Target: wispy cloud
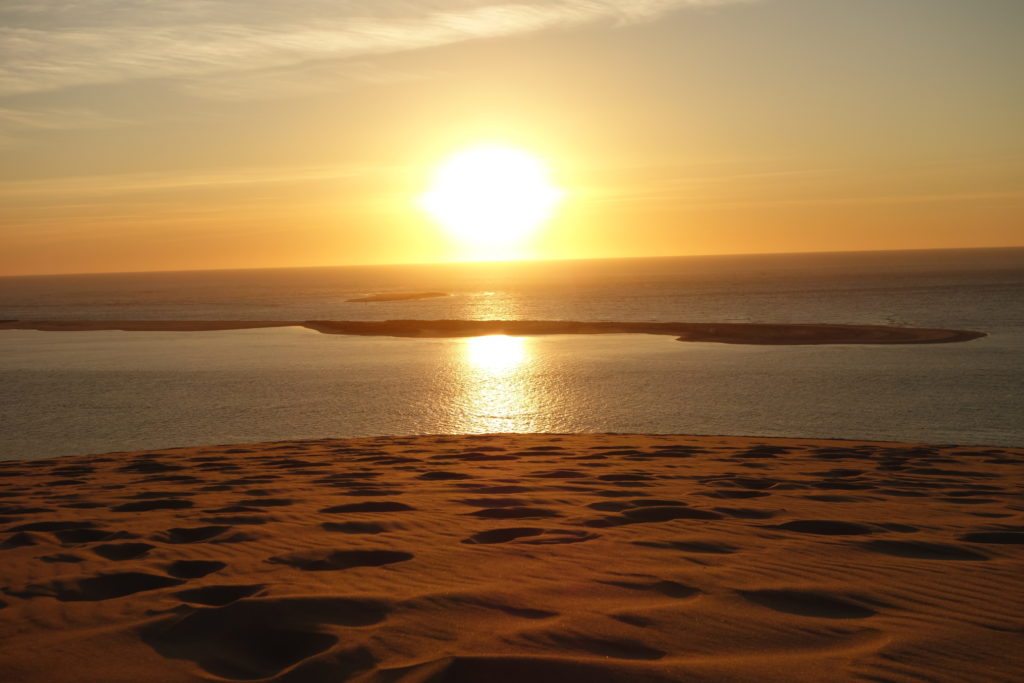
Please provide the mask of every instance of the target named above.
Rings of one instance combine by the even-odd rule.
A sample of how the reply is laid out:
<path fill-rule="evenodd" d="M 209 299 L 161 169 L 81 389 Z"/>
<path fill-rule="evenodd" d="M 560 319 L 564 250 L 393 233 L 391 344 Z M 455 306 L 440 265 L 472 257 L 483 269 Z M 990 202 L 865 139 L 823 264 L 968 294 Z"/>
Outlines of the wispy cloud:
<path fill-rule="evenodd" d="M 100 128 L 128 123 L 126 119 L 110 116 L 84 107 L 53 107 L 29 109 L 0 107 L 0 130 L 7 128 L 38 129 L 52 130 L 71 129 Z"/>
<path fill-rule="evenodd" d="M 236 72 L 289 69 L 311 61 L 350 60 L 480 39 L 598 23 L 632 23 L 651 20 L 685 7 L 708 7 L 750 0 L 565 0 L 501 2 L 490 0 L 460 0 L 408 2 L 397 0 L 301 0 L 285 3 L 278 0 L 181 0 L 172 3 L 147 0 L 95 0 L 85 3 L 62 0 L 7 1 L 0 9 L 0 96 L 80 86 L 159 78 L 198 81 Z"/>
<path fill-rule="evenodd" d="M 0 184 L 0 199 L 10 204 L 60 201 L 79 202 L 95 198 L 106 200 L 114 196 L 121 197 L 132 194 L 173 193 L 197 189 L 225 188 L 287 183 L 310 183 L 324 181 L 341 181 L 381 170 L 372 168 L 356 168 L 340 169 L 336 166 L 312 166 L 288 168 L 236 168 L 194 173 L 142 173 L 80 176 L 13 181 Z"/>
<path fill-rule="evenodd" d="M 327 91 L 336 92 L 362 85 L 386 84 L 419 80 L 436 75 L 428 71 L 407 69 L 396 70 L 372 61 L 360 60 L 347 60 L 342 62 L 324 61 L 279 67 L 211 74 L 198 78 L 190 79 L 178 84 L 178 89 L 195 96 L 207 99 L 229 101 L 246 101 L 300 97 Z"/>
<path fill-rule="evenodd" d="M 75 130 L 110 128 L 122 126 L 133 122 L 121 117 L 114 117 L 88 108 L 71 106 L 62 107 L 43 106 L 34 108 L 24 108 L 0 107 L 0 147 L 16 144 L 22 135 L 36 131 Z"/>

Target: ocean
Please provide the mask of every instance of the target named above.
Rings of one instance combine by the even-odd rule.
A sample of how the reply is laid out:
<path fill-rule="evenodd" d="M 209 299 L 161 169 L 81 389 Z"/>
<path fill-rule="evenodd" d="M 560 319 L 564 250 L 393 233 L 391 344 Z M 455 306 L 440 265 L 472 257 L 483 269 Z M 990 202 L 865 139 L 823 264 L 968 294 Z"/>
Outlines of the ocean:
<path fill-rule="evenodd" d="M 1024 445 L 1024 248 L 1001 249 L 688 257 L 516 263 L 420 265 L 18 277 L 0 278 L 0 319 L 57 320 L 314 320 L 479 319 L 887 324 L 986 331 L 990 336 L 966 343 L 900 346 L 753 346 L 677 342 L 671 337 L 628 335 L 406 339 L 335 336 L 292 327 L 211 332 L 50 332 L 0 329 L 0 412 L 5 428 L 0 460 L 196 445 L 374 435 L 497 432 L 636 432 L 842 438 L 1011 446 Z M 431 291 L 448 296 L 404 301 L 348 302 L 366 295 Z"/>

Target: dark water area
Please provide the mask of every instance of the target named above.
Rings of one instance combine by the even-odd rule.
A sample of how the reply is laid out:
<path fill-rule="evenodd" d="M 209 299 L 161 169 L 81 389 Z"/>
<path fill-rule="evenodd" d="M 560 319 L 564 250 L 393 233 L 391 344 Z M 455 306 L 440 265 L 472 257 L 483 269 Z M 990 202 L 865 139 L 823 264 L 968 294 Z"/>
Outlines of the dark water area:
<path fill-rule="evenodd" d="M 1024 249 L 995 249 L 684 257 L 637 259 L 173 272 L 0 278 L 0 318 L 31 319 L 303 320 L 310 319 L 379 320 L 388 319 L 511 319 L 752 322 L 819 322 L 947 326 L 1004 324 L 1005 302 L 1019 302 L 1024 282 Z M 353 303 L 347 299 L 395 292 L 445 292 L 451 296 L 404 301 Z"/>
<path fill-rule="evenodd" d="M 0 331 L 0 412 L 7 435 L 0 445 L 0 459 L 265 440 L 399 434 L 550 431 L 571 432 L 643 432 L 844 438 L 1024 446 L 1024 249 L 706 257 L 593 261 L 299 269 L 0 278 L 0 319 L 110 320 L 511 319 L 885 324 L 982 330 L 990 335 L 971 342 L 930 346 L 864 346 L 766 347 L 678 342 L 648 335 L 570 336 L 420 340 L 334 336 L 297 328 L 211 332 L 72 332 Z M 449 297 L 354 303 L 345 300 L 367 295 L 441 291 Z"/>

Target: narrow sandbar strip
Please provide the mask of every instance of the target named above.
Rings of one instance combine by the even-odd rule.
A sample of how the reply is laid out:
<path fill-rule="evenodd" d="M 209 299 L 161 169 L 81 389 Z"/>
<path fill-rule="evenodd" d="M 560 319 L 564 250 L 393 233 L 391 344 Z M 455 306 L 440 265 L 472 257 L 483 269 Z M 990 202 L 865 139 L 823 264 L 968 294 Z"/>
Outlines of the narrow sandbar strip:
<path fill-rule="evenodd" d="M 111 321 L 102 320 L 96 321 L 81 320 L 69 321 L 13 321 L 0 321 L 0 329 L 14 329 L 48 331 L 209 331 L 274 327 L 285 327 L 303 325 L 292 321 L 173 321 L 157 320 Z"/>
<path fill-rule="evenodd" d="M 449 296 L 449 294 L 442 292 L 413 292 L 397 293 L 394 292 L 390 293 L 382 293 L 372 294 L 360 297 L 347 299 L 346 302 L 357 303 L 392 302 L 416 300 Z"/>
<path fill-rule="evenodd" d="M 871 325 L 642 322 L 621 322 L 466 320 L 307 321 L 30 321 L 0 321 L 0 330 L 9 329 L 52 331 L 88 331 L 109 330 L 132 331 L 205 331 L 293 326 L 300 326 L 327 334 L 421 338 L 452 338 L 502 334 L 517 336 L 533 336 L 559 334 L 642 334 L 671 335 L 682 341 L 761 345 L 880 344 L 925 344 L 963 342 L 987 336 L 984 332 L 975 331 Z"/>

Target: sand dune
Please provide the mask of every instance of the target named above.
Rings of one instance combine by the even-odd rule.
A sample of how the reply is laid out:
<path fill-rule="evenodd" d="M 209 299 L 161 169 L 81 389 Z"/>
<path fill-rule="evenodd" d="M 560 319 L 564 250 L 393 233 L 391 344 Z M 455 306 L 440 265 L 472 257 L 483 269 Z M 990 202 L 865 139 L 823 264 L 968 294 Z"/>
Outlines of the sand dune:
<path fill-rule="evenodd" d="M 1017 449 L 748 438 L 615 435 L 488 435 L 314 441 L 199 448 L 0 463 L 0 667 L 5 681 L 403 681 L 628 681 L 1019 680 L 1024 620 L 1024 506 L 1020 499 L 1024 451 Z"/>
<path fill-rule="evenodd" d="M 329 321 L 12 321 L 0 321 L 0 329 L 27 329 L 49 331 L 85 331 L 108 330 L 137 331 L 204 331 L 287 326 L 300 326 L 328 334 L 431 338 L 449 338 L 501 334 L 527 336 L 559 334 L 648 334 L 676 336 L 679 341 L 766 345 L 865 344 L 923 344 L 962 342 L 984 337 L 987 333 L 974 331 L 870 325 L 803 324 L 606 322 L 555 321 L 451 320 Z"/>

